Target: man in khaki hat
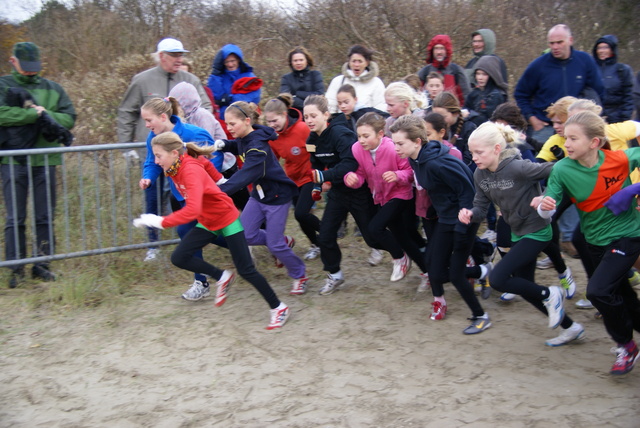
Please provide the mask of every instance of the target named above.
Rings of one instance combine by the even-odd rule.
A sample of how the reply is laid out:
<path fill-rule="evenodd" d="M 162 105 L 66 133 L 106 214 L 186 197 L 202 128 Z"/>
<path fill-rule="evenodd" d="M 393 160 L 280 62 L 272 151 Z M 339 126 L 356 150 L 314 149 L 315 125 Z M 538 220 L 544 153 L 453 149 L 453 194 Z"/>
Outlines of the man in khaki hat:
<path fill-rule="evenodd" d="M 2 158 L 0 168 L 6 215 L 5 234 L 5 259 L 10 260 L 26 259 L 25 220 L 27 213 L 27 196 L 33 187 L 33 200 L 35 215 L 37 257 L 54 254 L 53 241 L 53 217 L 56 201 L 56 165 L 61 165 L 61 155 L 48 155 L 46 161 L 43 155 L 30 156 L 30 165 L 24 157 Z M 9 60 L 13 67 L 12 74 L 0 77 L 0 127 L 3 135 L 11 128 L 34 125 L 42 116 L 48 116 L 56 124 L 70 130 L 75 125 L 76 113 L 69 97 L 60 85 L 39 75 L 42 67 L 39 47 L 32 42 L 22 42 L 14 44 L 13 53 Z M 31 272 L 33 277 L 48 281 L 56 280 L 55 274 L 51 272 L 48 262 L 34 264 Z M 40 131 L 35 139 L 34 148 L 59 147 L 60 143 L 56 136 L 51 137 Z M 22 93 L 31 98 L 29 107 L 8 105 L 7 93 Z M 9 288 L 15 288 L 24 276 L 24 265 L 12 266 L 12 274 L 9 280 Z M 21 145 L 18 140 L 11 148 L 25 148 L 29 147 L 15 147 Z"/>

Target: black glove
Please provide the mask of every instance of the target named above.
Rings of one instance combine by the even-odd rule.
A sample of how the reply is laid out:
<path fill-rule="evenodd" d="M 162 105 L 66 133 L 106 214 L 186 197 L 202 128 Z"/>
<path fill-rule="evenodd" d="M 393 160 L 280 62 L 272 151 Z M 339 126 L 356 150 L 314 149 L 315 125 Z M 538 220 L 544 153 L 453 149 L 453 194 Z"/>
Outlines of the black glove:
<path fill-rule="evenodd" d="M 555 145 L 550 148 L 551 153 L 555 156 L 555 157 L 558 161 L 564 158 L 565 157 L 565 153 L 564 150 L 557 145 Z"/>

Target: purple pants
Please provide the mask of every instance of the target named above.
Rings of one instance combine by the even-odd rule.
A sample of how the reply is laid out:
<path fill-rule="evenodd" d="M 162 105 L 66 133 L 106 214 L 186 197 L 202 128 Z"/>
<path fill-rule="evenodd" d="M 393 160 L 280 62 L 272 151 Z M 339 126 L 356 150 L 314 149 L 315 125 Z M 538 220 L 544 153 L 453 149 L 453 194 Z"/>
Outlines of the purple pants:
<path fill-rule="evenodd" d="M 266 245 L 272 255 L 281 261 L 287 269 L 288 274 L 291 278 L 296 279 L 304 277 L 306 269 L 304 262 L 300 259 L 286 243 L 284 235 L 290 204 L 288 203 L 280 205 L 268 205 L 260 203 L 254 198 L 250 198 L 241 214 L 240 220 L 245 230 L 245 234 L 248 245 Z M 263 223 L 265 223 L 265 229 L 260 228 Z"/>

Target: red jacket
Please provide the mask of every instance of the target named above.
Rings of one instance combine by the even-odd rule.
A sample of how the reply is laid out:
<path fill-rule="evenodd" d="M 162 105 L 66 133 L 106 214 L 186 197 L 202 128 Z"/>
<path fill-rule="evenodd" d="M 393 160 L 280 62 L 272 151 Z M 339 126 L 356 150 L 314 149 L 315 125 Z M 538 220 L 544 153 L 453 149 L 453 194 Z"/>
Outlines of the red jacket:
<path fill-rule="evenodd" d="M 203 157 L 194 158 L 184 153 L 181 158 L 182 162 L 176 174 L 172 179 L 178 192 L 184 197 L 186 205 L 182 208 L 165 217 L 161 223 L 164 228 L 185 224 L 195 220 L 210 230 L 219 230 L 233 223 L 239 216 L 239 212 L 228 195 L 220 190 L 216 183 L 222 176 L 213 166 L 209 160 Z"/>
<path fill-rule="evenodd" d="M 301 120 L 301 114 L 299 110 L 295 109 L 289 109 L 288 116 L 288 122 L 284 130 L 278 134 L 278 138 L 269 142 L 272 149 L 277 158 L 285 160 L 284 169 L 287 176 L 299 187 L 307 183 L 312 181 L 310 156 L 306 149 L 306 141 L 310 133 L 309 127 Z"/>

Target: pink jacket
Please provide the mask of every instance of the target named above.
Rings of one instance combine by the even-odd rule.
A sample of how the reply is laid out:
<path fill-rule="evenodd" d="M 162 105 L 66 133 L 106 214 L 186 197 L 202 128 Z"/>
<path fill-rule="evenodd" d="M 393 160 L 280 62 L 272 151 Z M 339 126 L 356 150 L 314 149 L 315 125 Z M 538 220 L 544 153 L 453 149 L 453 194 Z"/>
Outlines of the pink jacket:
<path fill-rule="evenodd" d="M 359 165 L 358 169 L 354 172 L 349 172 L 345 177 L 351 174 L 355 174 L 358 179 L 357 185 L 351 187 L 357 188 L 361 187 L 366 181 L 372 193 L 375 204 L 383 205 L 393 198 L 408 200 L 413 199 L 413 191 L 412 187 L 413 179 L 413 171 L 407 159 L 401 159 L 395 151 L 393 140 L 384 136 L 376 152 L 375 164 L 369 151 L 364 149 L 358 141 L 352 145 L 352 152 Z M 387 183 L 382 178 L 382 174 L 387 171 L 391 171 L 395 172 L 398 178 L 397 182 Z"/>

